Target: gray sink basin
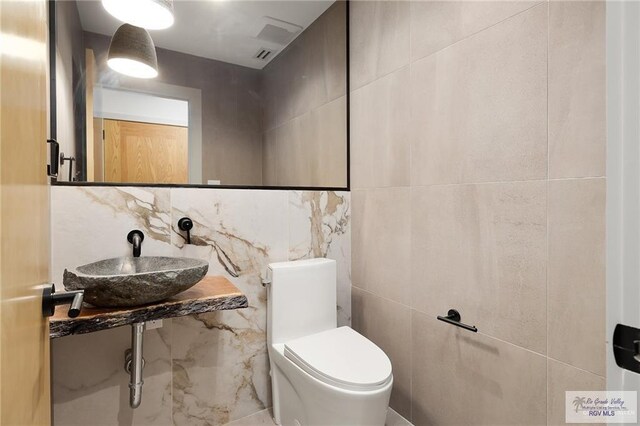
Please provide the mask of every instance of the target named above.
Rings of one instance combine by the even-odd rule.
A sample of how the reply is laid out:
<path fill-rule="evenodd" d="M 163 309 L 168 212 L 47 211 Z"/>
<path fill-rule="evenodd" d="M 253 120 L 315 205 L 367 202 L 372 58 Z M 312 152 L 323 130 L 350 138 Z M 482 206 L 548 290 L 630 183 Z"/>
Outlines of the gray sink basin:
<path fill-rule="evenodd" d="M 65 270 L 63 280 L 64 287 L 68 290 L 76 290 L 85 289 L 84 300 L 93 305 L 100 307 L 127 307 L 148 304 L 163 300 L 188 289 L 200 281 L 206 274 L 208 270 L 208 262 L 198 259 L 178 257 L 120 257 L 99 261 L 78 267 L 72 270 Z"/>

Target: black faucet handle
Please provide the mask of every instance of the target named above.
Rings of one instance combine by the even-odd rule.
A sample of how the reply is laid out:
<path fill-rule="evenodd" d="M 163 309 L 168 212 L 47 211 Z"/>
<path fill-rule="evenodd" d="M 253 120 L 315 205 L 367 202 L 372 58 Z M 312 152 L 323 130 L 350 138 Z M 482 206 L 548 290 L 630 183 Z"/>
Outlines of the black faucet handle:
<path fill-rule="evenodd" d="M 184 217 L 178 220 L 178 228 L 181 230 L 186 232 L 187 236 L 187 244 L 191 244 L 190 237 L 190 231 L 193 227 L 193 221 L 188 217 Z"/>
<path fill-rule="evenodd" d="M 141 246 L 144 239 L 144 235 L 142 231 L 136 229 L 129 232 L 127 236 L 128 242 L 133 245 L 133 257 L 140 257 L 141 251 Z"/>
<path fill-rule="evenodd" d="M 134 236 L 139 236 L 140 240 L 140 242 L 144 241 L 144 233 L 141 231 L 136 229 L 129 232 L 127 236 L 127 239 L 129 243 L 134 244 Z"/>
<path fill-rule="evenodd" d="M 178 228 L 184 231 L 189 231 L 193 228 L 193 224 L 192 220 L 188 217 L 184 217 L 178 220 Z"/>
<path fill-rule="evenodd" d="M 55 293 L 55 284 L 48 284 L 43 290 L 42 307 L 43 315 L 46 317 L 52 316 L 55 312 L 55 307 L 59 305 L 70 304 L 68 312 L 68 317 L 73 318 L 79 316 L 83 304 L 84 290 L 69 291 L 61 293 Z"/>

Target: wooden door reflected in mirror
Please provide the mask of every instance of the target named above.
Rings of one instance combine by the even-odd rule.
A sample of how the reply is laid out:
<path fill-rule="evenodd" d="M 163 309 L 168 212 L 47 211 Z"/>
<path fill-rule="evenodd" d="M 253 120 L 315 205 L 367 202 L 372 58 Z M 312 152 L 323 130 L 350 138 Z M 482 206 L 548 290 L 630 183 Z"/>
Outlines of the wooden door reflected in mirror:
<path fill-rule="evenodd" d="M 104 162 L 105 178 L 107 182 L 159 184 L 166 183 L 187 184 L 189 179 L 188 170 L 188 127 L 118 120 L 104 119 Z"/>

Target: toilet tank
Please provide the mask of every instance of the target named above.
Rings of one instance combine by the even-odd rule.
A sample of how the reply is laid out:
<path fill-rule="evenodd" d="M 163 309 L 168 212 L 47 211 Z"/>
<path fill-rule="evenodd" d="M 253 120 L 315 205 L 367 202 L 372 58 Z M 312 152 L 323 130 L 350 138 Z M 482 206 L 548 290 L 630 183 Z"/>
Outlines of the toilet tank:
<path fill-rule="evenodd" d="M 286 341 L 337 327 L 336 286 L 336 261 L 328 259 L 317 258 L 313 259 L 274 263 L 270 264 L 267 272 L 268 292 L 267 336 L 269 344 L 282 343 Z"/>

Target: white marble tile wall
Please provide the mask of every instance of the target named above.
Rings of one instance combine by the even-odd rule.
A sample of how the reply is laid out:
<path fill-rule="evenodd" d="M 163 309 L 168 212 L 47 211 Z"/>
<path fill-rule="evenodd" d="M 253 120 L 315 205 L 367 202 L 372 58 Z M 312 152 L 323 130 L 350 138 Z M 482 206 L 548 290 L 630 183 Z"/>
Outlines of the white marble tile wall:
<path fill-rule="evenodd" d="M 54 417 L 56 424 L 219 425 L 253 414 L 271 405 L 266 346 L 266 293 L 260 282 L 269 262 L 324 256 L 338 260 L 338 319 L 340 324 L 350 324 L 350 194 L 346 192 L 273 191 L 213 189 L 116 187 L 52 187 L 52 279 L 61 286 L 63 269 L 105 258 L 126 255 L 132 250 L 125 237 L 131 229 L 140 229 L 146 234 L 141 254 L 199 257 L 210 261 L 210 275 L 224 275 L 248 295 L 249 309 L 212 313 L 164 321 L 164 328 L 147 331 L 145 357 L 149 362 L 146 371 L 142 406 L 135 411 L 128 407 L 128 378 L 122 367 L 124 350 L 129 346 L 129 327 L 86 335 L 56 339 L 52 343 Z M 187 215 L 195 222 L 190 246 L 177 227 L 178 218 Z"/>

